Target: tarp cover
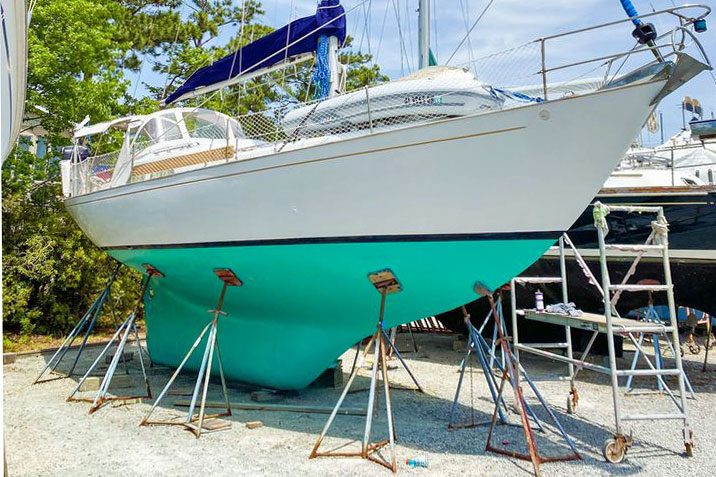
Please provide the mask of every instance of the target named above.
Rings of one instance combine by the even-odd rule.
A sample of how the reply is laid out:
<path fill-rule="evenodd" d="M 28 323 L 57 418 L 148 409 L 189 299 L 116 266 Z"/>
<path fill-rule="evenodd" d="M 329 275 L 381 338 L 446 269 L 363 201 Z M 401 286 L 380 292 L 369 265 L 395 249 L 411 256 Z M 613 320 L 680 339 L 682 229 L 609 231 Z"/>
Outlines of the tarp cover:
<path fill-rule="evenodd" d="M 253 42 L 215 62 L 198 70 L 179 88 L 166 98 L 165 104 L 170 104 L 185 94 L 201 87 L 206 87 L 278 63 L 286 58 L 315 51 L 319 35 L 337 36 L 340 46 L 344 42 L 346 34 L 346 25 L 344 11 L 339 0 L 321 0 L 315 15 L 298 19 L 283 27 Z M 286 45 L 291 45 L 286 55 Z"/>

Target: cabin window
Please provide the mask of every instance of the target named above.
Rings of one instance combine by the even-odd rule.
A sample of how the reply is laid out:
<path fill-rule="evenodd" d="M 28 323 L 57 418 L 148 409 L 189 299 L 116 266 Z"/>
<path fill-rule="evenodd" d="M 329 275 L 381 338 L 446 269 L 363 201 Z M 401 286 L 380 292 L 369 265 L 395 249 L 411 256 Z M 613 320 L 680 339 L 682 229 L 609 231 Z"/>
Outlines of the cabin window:
<path fill-rule="evenodd" d="M 698 178 L 700 178 L 700 171 L 698 170 L 695 171 L 695 176 Z"/>
<path fill-rule="evenodd" d="M 708 174 L 708 182 L 711 184 L 715 183 L 714 182 L 713 174 L 713 170 L 711 169 L 709 169 Z"/>

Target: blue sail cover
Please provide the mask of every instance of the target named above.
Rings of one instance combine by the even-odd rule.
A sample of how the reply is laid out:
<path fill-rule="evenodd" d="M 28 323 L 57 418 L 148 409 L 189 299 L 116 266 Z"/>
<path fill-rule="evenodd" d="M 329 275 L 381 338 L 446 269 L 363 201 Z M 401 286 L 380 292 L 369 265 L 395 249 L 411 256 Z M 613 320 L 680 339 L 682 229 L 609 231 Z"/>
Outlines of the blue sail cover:
<path fill-rule="evenodd" d="M 284 60 L 285 58 L 315 51 L 320 35 L 337 37 L 341 46 L 346 39 L 346 24 L 344 10 L 339 0 L 321 0 L 315 15 L 298 19 L 283 27 L 255 41 L 209 65 L 199 69 L 180 87 L 167 97 L 165 104 L 170 104 L 182 96 L 201 87 L 207 87 L 256 70 L 267 67 Z M 286 52 L 286 45 L 291 45 Z"/>

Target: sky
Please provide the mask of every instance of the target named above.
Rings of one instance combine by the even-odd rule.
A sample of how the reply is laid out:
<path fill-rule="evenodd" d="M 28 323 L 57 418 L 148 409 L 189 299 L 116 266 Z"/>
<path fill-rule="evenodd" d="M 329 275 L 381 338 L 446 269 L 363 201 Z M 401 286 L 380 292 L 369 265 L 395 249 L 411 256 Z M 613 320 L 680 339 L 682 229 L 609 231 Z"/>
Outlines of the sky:
<path fill-rule="evenodd" d="M 618 0 L 496 0 L 485 10 L 491 0 L 431 0 L 431 47 L 440 64 L 473 65 L 480 79 L 500 86 L 534 84 L 540 79 L 532 74 L 539 69 L 539 48 L 536 43 L 499 55 L 489 56 L 522 45 L 536 39 L 589 26 L 626 18 Z M 417 68 L 417 0 L 342 0 L 347 12 L 348 34 L 354 38 L 353 48 L 372 55 L 383 72 L 393 80 Z M 634 46 L 631 23 L 624 23 L 605 29 L 548 41 L 546 45 L 547 68 L 590 58 L 627 51 Z M 697 98 L 702 105 L 706 118 L 716 114 L 716 75 L 703 72 L 685 86 L 664 99 L 658 109 L 663 118 L 665 138 L 674 134 L 682 128 L 681 101 L 684 96 Z M 296 18 L 314 14 L 316 0 L 263 0 L 262 5 L 266 13 L 259 21 L 277 28 Z M 551 73 L 550 83 L 578 77 L 598 77 L 604 74 L 604 69 L 593 71 L 595 63 L 583 67 Z M 716 12 L 707 19 L 709 30 L 697 37 L 709 57 L 716 63 Z M 675 3 L 670 0 L 632 0 L 640 15 L 672 7 Z M 150 71 L 152 66 L 146 64 L 141 74 L 140 81 L 156 85 L 164 85 L 164 78 Z M 659 32 L 665 32 L 676 25 L 673 20 L 660 16 L 651 20 Z M 647 61 L 648 53 L 629 59 L 619 72 L 625 72 Z M 659 144 L 661 132 L 653 133 L 643 130 L 641 139 L 646 146 Z M 219 44 L 226 43 L 239 27 L 226 26 L 215 41 Z M 468 36 L 467 31 L 484 11 L 483 16 Z M 136 90 L 139 97 L 147 92 L 141 83 Z M 700 0 L 706 4 L 716 8 L 715 0 Z M 137 76 L 129 77 L 136 83 Z M 239 6 L 242 0 L 233 0 Z"/>

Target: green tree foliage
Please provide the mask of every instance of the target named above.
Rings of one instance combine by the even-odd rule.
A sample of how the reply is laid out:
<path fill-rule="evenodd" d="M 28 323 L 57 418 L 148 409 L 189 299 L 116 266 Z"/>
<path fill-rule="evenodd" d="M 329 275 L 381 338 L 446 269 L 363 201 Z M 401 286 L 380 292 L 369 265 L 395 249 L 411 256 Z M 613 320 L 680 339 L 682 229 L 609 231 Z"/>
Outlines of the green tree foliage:
<path fill-rule="evenodd" d="M 257 20 L 263 13 L 259 0 L 54 0 L 41 0 L 35 7 L 28 39 L 29 47 L 26 115 L 33 125 L 44 128 L 52 145 L 52 151 L 42 159 L 19 148 L 4 162 L 2 173 L 3 324 L 8 332 L 23 334 L 64 334 L 76 323 L 106 283 L 116 262 L 92 244 L 67 213 L 62 202 L 58 162 L 62 146 L 68 145 L 71 129 L 87 115 L 95 123 L 120 116 L 152 112 L 158 108 L 158 101 L 181 84 L 196 70 L 272 31 Z M 231 88 L 201 100 L 203 106 L 237 116 L 250 112 L 260 112 L 285 100 L 285 93 L 301 100 L 312 97 L 311 64 L 298 66 L 294 74 L 278 73 Z M 347 90 L 387 80 L 368 55 L 350 50 L 350 37 L 339 59 L 347 66 Z M 139 274 L 125 270 L 112 290 L 117 319 L 129 311 L 139 287 Z M 135 98 L 126 71 L 140 71 L 144 62 L 151 62 L 153 70 L 167 80 L 165 84 L 147 85 L 150 97 Z M 228 32 L 231 38 L 225 45 L 217 44 Z M 112 315 L 103 317 L 103 325 L 111 326 Z M 199 104 L 199 100 L 188 100 L 189 104 Z"/>
<path fill-rule="evenodd" d="M 3 164 L 2 178 L 3 325 L 6 331 L 23 334 L 61 334 L 69 331 L 106 283 L 115 262 L 91 243 L 71 219 L 59 198 L 60 186 L 54 179 L 57 175 L 56 165 L 25 151 L 17 151 Z M 124 313 L 129 309 L 137 284 L 138 274 L 125 272 L 113 289 L 112 302 L 117 314 Z"/>

